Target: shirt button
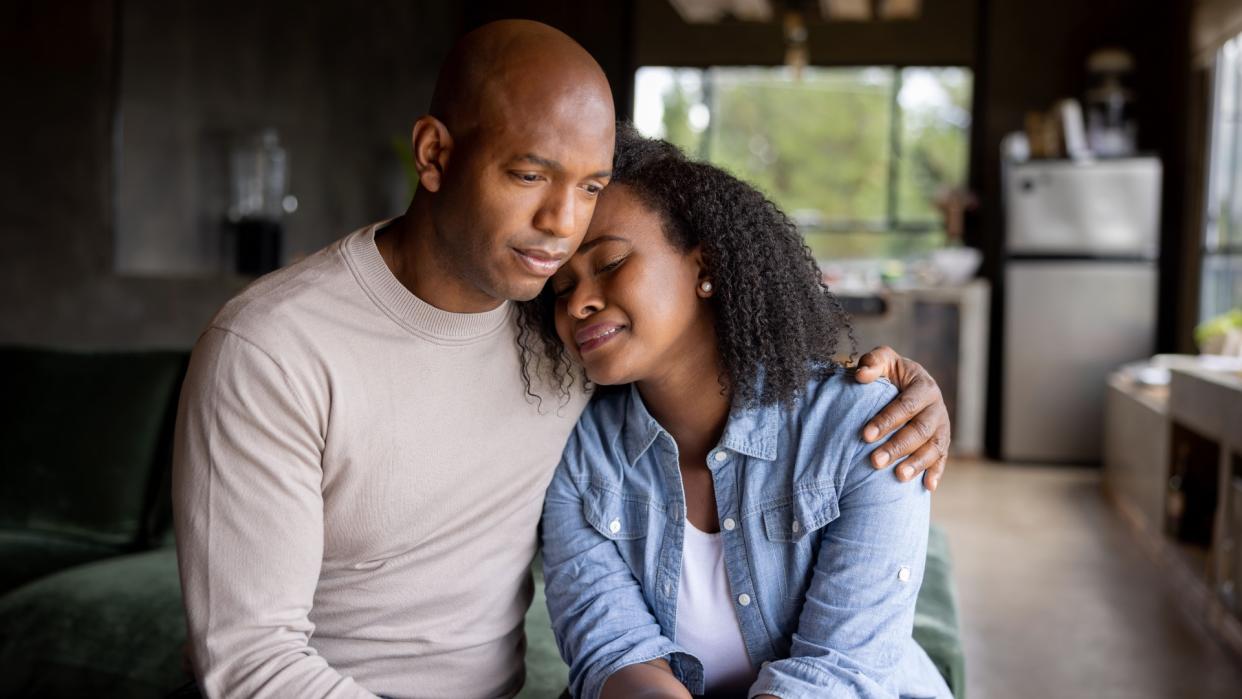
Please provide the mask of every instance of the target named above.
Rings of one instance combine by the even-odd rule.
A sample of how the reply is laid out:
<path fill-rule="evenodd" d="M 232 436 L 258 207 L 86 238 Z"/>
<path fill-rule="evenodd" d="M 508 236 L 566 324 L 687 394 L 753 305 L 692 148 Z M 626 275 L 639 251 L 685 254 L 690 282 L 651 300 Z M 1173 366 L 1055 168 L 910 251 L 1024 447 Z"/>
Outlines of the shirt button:
<path fill-rule="evenodd" d="M 800 523 L 795 520 L 792 524 L 791 528 L 793 533 L 797 533 L 800 531 L 801 527 Z"/>
<path fill-rule="evenodd" d="M 724 462 L 727 458 L 727 454 L 723 450 L 715 452 L 714 459 L 718 462 Z"/>
<path fill-rule="evenodd" d="M 621 528 L 621 524 L 619 519 L 614 519 L 609 525 L 609 531 L 615 534 L 619 532 Z"/>
<path fill-rule="evenodd" d="M 747 594 L 744 593 L 738 596 L 738 602 L 742 607 L 748 606 L 751 602 L 751 597 Z"/>
<path fill-rule="evenodd" d="M 905 566 L 901 566 L 898 573 L 898 577 L 899 581 L 904 582 L 909 581 L 911 574 L 909 568 Z"/>
<path fill-rule="evenodd" d="M 730 531 L 734 530 L 736 525 L 735 521 L 731 518 L 727 518 L 723 520 L 722 525 L 724 529 Z"/>

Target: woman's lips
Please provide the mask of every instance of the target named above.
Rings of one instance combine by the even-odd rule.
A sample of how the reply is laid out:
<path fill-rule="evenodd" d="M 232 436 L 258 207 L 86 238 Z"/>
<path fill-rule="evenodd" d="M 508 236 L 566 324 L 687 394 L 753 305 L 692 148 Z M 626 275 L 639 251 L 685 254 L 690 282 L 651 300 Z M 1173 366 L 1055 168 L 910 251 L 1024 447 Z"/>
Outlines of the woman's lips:
<path fill-rule="evenodd" d="M 539 276 L 549 277 L 557 271 L 566 259 L 566 255 L 562 253 L 551 253 L 540 250 L 513 248 L 514 252 L 520 261 L 527 270 Z"/>
<path fill-rule="evenodd" d="M 599 347 L 615 338 L 624 330 L 625 326 L 613 323 L 599 323 L 587 327 L 575 333 L 575 339 L 580 353 L 584 354 Z"/>

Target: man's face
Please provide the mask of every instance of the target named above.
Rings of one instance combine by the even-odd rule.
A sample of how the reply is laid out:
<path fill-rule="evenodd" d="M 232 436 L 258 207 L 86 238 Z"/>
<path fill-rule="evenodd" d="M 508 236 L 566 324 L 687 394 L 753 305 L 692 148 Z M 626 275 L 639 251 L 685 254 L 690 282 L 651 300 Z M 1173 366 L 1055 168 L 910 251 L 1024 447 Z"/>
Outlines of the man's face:
<path fill-rule="evenodd" d="M 599 192 L 609 182 L 615 134 L 611 102 L 565 99 L 538 110 L 509 104 L 499 119 L 484 119 L 467 137 L 455 143 L 433 211 L 440 249 L 447 252 L 446 260 L 465 281 L 491 298 L 517 300 L 534 299 L 549 278 L 577 248 L 589 224 Z"/>

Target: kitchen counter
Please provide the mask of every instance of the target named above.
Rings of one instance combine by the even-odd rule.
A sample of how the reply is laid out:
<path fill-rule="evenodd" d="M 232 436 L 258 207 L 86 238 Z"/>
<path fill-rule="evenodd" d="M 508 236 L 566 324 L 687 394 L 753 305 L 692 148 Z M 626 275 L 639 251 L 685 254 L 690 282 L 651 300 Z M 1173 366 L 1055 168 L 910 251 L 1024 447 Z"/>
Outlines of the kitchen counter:
<path fill-rule="evenodd" d="M 952 421 L 952 453 L 960 455 L 979 455 L 983 453 L 988 358 L 987 353 L 990 286 L 986 280 L 977 279 L 962 285 L 892 289 L 873 294 L 834 290 L 850 312 L 860 353 L 879 345 L 887 345 L 924 365 L 941 387 Z"/>

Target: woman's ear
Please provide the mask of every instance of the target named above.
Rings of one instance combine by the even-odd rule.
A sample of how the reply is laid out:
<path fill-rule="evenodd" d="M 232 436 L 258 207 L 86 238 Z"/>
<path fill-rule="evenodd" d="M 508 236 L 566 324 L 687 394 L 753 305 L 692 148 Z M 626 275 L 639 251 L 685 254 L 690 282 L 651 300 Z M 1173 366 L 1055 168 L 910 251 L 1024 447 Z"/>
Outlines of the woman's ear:
<path fill-rule="evenodd" d="M 430 115 L 425 115 L 415 122 L 411 136 L 414 163 L 419 177 L 419 187 L 435 193 L 441 187 L 453 145 L 452 137 L 447 128 L 441 121 Z"/>
<path fill-rule="evenodd" d="M 715 291 L 715 283 L 703 260 L 701 246 L 695 246 L 689 253 L 689 261 L 694 266 L 697 271 L 697 281 L 696 292 L 702 298 L 707 298 L 713 295 Z"/>

